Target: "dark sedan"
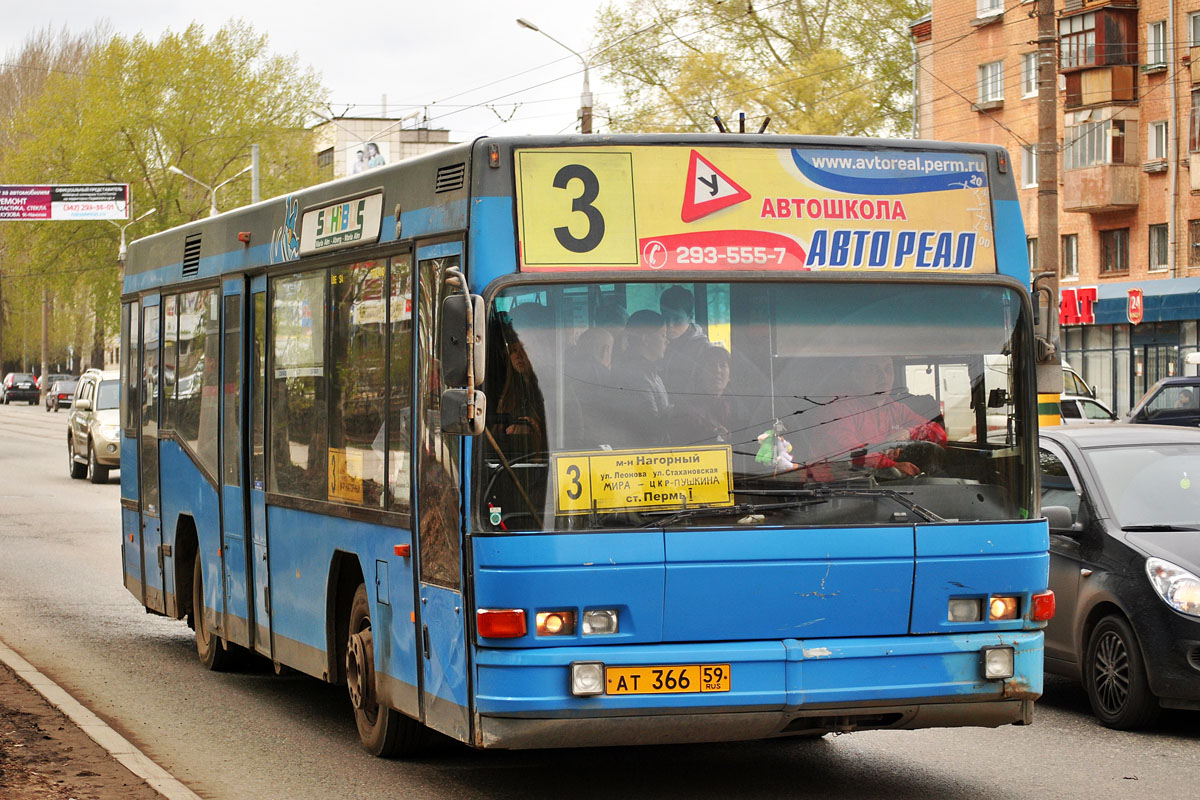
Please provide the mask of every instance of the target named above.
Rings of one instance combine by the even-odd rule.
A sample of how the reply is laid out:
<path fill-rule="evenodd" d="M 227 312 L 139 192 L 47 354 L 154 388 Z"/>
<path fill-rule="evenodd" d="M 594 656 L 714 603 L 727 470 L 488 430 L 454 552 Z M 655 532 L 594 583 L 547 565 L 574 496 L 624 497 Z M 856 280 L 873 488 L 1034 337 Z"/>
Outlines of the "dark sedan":
<path fill-rule="evenodd" d="M 1106 426 L 1042 429 L 1040 443 L 1042 511 L 1050 521 L 1050 585 L 1057 598 L 1057 613 L 1046 629 L 1046 671 L 1080 679 L 1096 716 L 1107 727 L 1132 730 L 1153 724 L 1161 707 L 1200 710 L 1200 431 L 1166 427 L 1114 423 Z"/>
<path fill-rule="evenodd" d="M 71 408 L 78 381 L 73 378 L 55 381 L 46 395 L 45 402 L 46 412 L 52 410 L 56 412 L 61 408 Z"/>

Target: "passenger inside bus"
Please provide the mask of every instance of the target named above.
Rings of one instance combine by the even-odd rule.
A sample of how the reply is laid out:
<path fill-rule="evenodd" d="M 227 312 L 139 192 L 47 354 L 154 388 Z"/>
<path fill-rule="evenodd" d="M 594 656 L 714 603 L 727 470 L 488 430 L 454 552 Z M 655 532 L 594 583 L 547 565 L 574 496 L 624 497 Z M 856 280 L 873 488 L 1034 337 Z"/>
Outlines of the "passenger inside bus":
<path fill-rule="evenodd" d="M 880 469 L 892 468 L 909 477 L 933 468 L 938 452 L 928 447 L 910 446 L 913 442 L 927 442 L 941 447 L 947 443 L 946 429 L 931 417 L 918 414 L 912 407 L 922 407 L 921 398 L 893 395 L 894 369 L 892 358 L 879 356 L 854 358 L 846 373 L 846 380 L 831 406 L 837 412 L 819 431 L 819 453 L 832 462 L 850 458 L 852 465 Z"/>
<path fill-rule="evenodd" d="M 614 365 L 612 372 L 612 383 L 618 393 L 620 410 L 625 414 L 625 434 L 629 442 L 638 442 L 648 445 L 657 445 L 666 443 L 664 427 L 670 406 L 668 394 L 661 375 L 662 362 L 667 346 L 667 334 L 662 315 L 647 308 L 636 312 L 629 317 L 625 327 L 626 350 Z"/>
<path fill-rule="evenodd" d="M 678 444 L 722 444 L 731 442 L 731 432 L 739 427 L 734 401 L 727 393 L 730 380 L 731 356 L 721 345 L 707 344 L 699 353 L 695 361 L 693 374 L 687 391 L 677 391 L 670 396 L 673 402 L 671 433 L 672 442 Z"/>

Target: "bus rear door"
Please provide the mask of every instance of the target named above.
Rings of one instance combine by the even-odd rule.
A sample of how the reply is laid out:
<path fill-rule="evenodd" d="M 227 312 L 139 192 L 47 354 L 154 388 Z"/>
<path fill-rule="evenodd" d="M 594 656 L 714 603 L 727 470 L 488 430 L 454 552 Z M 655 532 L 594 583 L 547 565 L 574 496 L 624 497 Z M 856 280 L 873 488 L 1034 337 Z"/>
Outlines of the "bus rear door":
<path fill-rule="evenodd" d="M 242 340 L 242 323 L 243 280 L 239 278 L 223 282 L 222 315 L 220 429 L 221 555 L 224 590 L 224 638 L 229 642 L 249 648 L 251 619 L 248 601 L 247 546 L 245 533 L 247 513 L 244 494 L 241 387 L 243 351 Z"/>
<path fill-rule="evenodd" d="M 250 372 L 248 405 L 249 409 L 250 483 L 248 487 L 251 552 L 250 576 L 251 580 L 253 646 L 257 652 L 269 658 L 274 658 L 271 629 L 268 542 L 266 526 L 265 477 L 265 416 L 266 276 L 258 276 L 251 281 L 251 293 L 249 343 L 249 360 L 245 368 Z"/>

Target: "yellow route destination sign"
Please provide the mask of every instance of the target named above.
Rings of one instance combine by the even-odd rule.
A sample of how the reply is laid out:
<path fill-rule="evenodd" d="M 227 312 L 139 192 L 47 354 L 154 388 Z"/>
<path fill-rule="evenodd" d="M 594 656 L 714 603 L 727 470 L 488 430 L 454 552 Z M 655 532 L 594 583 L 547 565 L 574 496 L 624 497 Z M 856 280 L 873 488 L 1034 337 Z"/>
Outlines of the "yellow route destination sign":
<path fill-rule="evenodd" d="M 553 455 L 552 469 L 555 479 L 556 515 L 627 510 L 731 506 L 734 501 L 732 489 L 732 447 L 726 445 L 683 449 L 566 452 Z"/>

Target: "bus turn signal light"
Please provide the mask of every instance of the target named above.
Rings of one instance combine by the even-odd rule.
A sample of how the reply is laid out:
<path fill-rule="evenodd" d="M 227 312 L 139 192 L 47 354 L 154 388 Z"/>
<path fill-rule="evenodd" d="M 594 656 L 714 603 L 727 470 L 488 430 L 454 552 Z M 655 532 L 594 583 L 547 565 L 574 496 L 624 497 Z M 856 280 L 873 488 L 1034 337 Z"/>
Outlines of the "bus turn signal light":
<path fill-rule="evenodd" d="M 565 611 L 540 612 L 536 614 L 536 632 L 538 636 L 559 635 L 573 635 L 575 631 L 575 611 Z"/>
<path fill-rule="evenodd" d="M 1056 612 L 1056 600 L 1053 590 L 1046 590 L 1032 596 L 1032 608 L 1031 619 L 1034 621 L 1047 621 L 1053 618 Z"/>
<path fill-rule="evenodd" d="M 489 638 L 519 638 L 524 636 L 527 631 L 525 613 L 523 609 L 477 609 L 477 632 L 480 637 Z"/>
<path fill-rule="evenodd" d="M 989 621 L 1014 620 L 1018 618 L 1020 605 L 1018 597 L 1006 596 L 993 596 L 989 602 Z"/>

